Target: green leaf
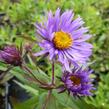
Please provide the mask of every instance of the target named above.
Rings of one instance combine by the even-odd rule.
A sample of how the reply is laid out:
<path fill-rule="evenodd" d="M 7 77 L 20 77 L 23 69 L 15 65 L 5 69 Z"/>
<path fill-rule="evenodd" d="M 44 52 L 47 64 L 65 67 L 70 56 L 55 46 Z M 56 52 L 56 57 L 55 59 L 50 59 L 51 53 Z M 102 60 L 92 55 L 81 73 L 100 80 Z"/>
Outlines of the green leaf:
<path fill-rule="evenodd" d="M 21 103 L 22 102 L 15 102 L 14 100 L 12 101 L 14 109 L 34 109 L 36 106 L 38 99 L 37 97 L 34 97 L 26 101 Z"/>
<path fill-rule="evenodd" d="M 65 92 L 60 94 L 58 94 L 54 89 L 53 94 L 54 95 L 57 102 L 58 102 L 59 106 L 62 106 L 64 109 L 64 107 L 68 108 L 81 109 L 77 107 L 79 106 L 75 105 L 76 104 L 72 101 L 71 96 L 68 96 Z"/>
<path fill-rule="evenodd" d="M 38 96 L 39 93 L 38 90 L 35 89 L 30 86 L 25 84 L 21 84 L 20 82 L 14 80 L 14 82 L 18 84 L 19 86 L 23 88 L 28 92 L 35 95 L 36 96 Z"/>

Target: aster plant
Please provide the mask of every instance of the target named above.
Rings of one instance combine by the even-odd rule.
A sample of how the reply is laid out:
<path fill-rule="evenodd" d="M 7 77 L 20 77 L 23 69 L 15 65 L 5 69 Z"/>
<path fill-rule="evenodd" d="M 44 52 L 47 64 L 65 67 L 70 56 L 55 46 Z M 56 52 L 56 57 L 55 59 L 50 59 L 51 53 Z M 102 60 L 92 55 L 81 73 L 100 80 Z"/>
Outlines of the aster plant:
<path fill-rule="evenodd" d="M 18 66 L 18 67 L 27 72 L 28 72 L 25 77 L 26 78 L 28 73 L 30 75 L 34 78 L 33 80 L 38 83 L 39 87 L 47 90 L 48 91 L 48 95 L 46 99 L 45 98 L 45 103 L 43 104 L 42 109 L 46 109 L 47 107 L 48 100 L 50 100 L 50 97 L 53 91 L 52 92 L 53 89 L 60 93 L 67 91 L 68 93 L 69 94 L 75 97 L 87 96 L 91 96 L 92 92 L 90 91 L 94 90 L 94 88 L 92 84 L 92 80 L 90 76 L 92 72 L 92 70 L 88 70 L 88 68 L 84 69 L 80 66 L 85 66 L 87 62 L 92 53 L 92 46 L 90 43 L 86 42 L 91 36 L 88 32 L 88 28 L 84 27 L 84 22 L 81 17 L 74 19 L 74 14 L 71 10 L 65 12 L 61 14 L 59 7 L 54 14 L 50 11 L 48 14 L 47 20 L 45 22 L 37 23 L 35 24 L 37 35 L 36 34 L 37 39 L 39 35 L 42 39 L 37 43 L 43 50 L 34 54 L 31 49 L 31 45 L 28 45 L 28 46 L 24 48 L 25 53 L 23 55 L 22 51 L 15 46 L 7 46 L 3 48 L 5 49 L 0 50 L 0 60 L 1 60 L 5 63 L 10 65 L 14 67 Z M 49 60 L 51 61 L 52 65 L 52 76 L 51 81 L 50 83 L 46 83 L 44 82 L 39 78 L 34 75 L 32 69 L 30 69 L 27 65 L 25 59 L 25 55 L 26 57 L 29 52 L 31 55 L 31 59 L 34 59 L 34 57 L 41 56 L 43 55 L 48 56 L 49 54 Z M 59 79 L 60 84 L 56 84 L 55 69 L 55 64 L 57 64 L 57 61 L 60 65 L 61 63 L 62 71 L 62 77 L 57 78 Z M 10 68 L 6 71 L 9 72 Z"/>
<path fill-rule="evenodd" d="M 46 109 L 46 104 L 52 91 L 52 89 L 56 88 L 59 92 L 60 93 L 67 91 L 68 93 L 69 94 L 76 97 L 87 96 L 91 96 L 92 94 L 92 92 L 90 91 L 94 90 L 94 88 L 92 84 L 92 80 L 90 76 L 92 72 L 92 70 L 88 70 L 88 68 L 86 68 L 84 69 L 79 66 L 84 66 L 85 63 L 85 66 L 87 62 L 92 53 L 92 49 L 93 47 L 90 43 L 86 42 L 91 36 L 88 32 L 88 28 L 84 27 L 84 22 L 81 17 L 74 19 L 74 14 L 71 10 L 65 11 L 65 12 L 61 14 L 59 7 L 54 14 L 50 11 L 47 16 L 47 20 L 43 21 L 45 22 L 37 23 L 35 24 L 37 36 L 40 36 L 42 40 L 39 41 L 38 44 L 43 50 L 39 52 L 32 54 L 37 57 L 38 56 L 44 55 L 47 56 L 49 55 L 49 59 L 51 60 L 52 64 L 52 80 L 51 84 L 52 88 L 49 87 L 51 86 L 46 86 L 42 88 L 50 88 L 50 90 L 48 93 L 47 99 L 43 107 L 43 109 Z M 54 66 L 56 62 L 59 62 L 63 68 L 62 71 L 63 72 L 62 77 L 59 77 L 62 84 L 58 86 L 55 83 L 55 71 Z"/>

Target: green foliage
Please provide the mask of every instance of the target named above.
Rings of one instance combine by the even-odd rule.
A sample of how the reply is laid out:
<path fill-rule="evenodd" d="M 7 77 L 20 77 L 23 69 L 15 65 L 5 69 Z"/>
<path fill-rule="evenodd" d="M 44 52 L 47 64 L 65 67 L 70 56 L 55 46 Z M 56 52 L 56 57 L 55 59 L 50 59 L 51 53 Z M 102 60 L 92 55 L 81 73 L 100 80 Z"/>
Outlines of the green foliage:
<path fill-rule="evenodd" d="M 85 22 L 85 26 L 89 26 L 90 32 L 93 36 L 91 40 L 90 41 L 94 46 L 93 51 L 93 55 L 91 58 L 92 63 L 90 67 L 94 69 L 94 71 L 100 75 L 100 79 L 95 91 L 95 97 L 83 98 L 81 100 L 70 97 L 65 94 L 61 94 L 59 95 L 55 90 L 53 93 L 50 100 L 47 105 L 49 105 L 49 109 L 104 109 L 109 109 L 109 80 L 108 82 L 109 74 L 109 20 L 109 0 L 0 0 L 0 47 L 1 47 L 5 44 L 12 44 L 21 45 L 21 43 L 25 44 L 29 43 L 34 45 L 33 50 L 34 51 L 39 51 L 40 49 L 37 45 L 36 46 L 34 42 L 31 41 L 35 41 L 35 30 L 34 25 L 36 21 L 41 21 L 46 14 L 47 10 L 51 10 L 54 12 L 58 7 L 62 9 L 62 11 L 64 11 L 68 9 L 70 9 L 74 11 L 76 16 L 75 17 L 79 16 L 78 15 L 82 17 Z M 7 81 L 13 77 L 13 76 L 17 78 L 21 83 L 17 82 L 21 87 L 31 94 L 32 98 L 24 102 L 20 103 L 13 103 L 14 109 L 41 109 L 47 95 L 43 89 L 39 89 L 37 85 L 36 81 L 30 81 L 25 79 L 26 72 L 25 72 L 19 68 L 14 68 L 16 69 L 11 70 L 9 74 L 8 73 L 4 79 L 3 77 L 2 83 L 6 82 Z M 37 58 L 37 63 L 34 63 L 32 59 L 28 56 L 27 59 L 28 66 L 31 68 L 34 75 L 39 78 L 44 82 L 50 82 L 51 70 L 51 63 L 42 57 L 43 58 Z M 57 76 L 61 75 L 61 71 L 59 66 L 57 64 L 56 67 L 56 76 Z M 3 65 L 5 64 L 0 63 L 0 70 L 6 70 L 7 66 Z M 3 93 L 2 89 L 0 89 L 0 93 Z M 31 77 L 30 73 L 28 77 Z M 34 96 L 35 93 L 35 98 Z"/>
<path fill-rule="evenodd" d="M 38 101 L 37 97 L 34 97 L 22 103 L 21 102 L 17 102 L 17 103 L 13 101 L 14 107 L 14 109 L 34 109 L 36 106 L 36 102 Z"/>
<path fill-rule="evenodd" d="M 99 87 L 97 89 L 96 94 L 95 92 L 96 96 L 97 97 L 92 98 L 94 97 L 90 97 L 89 100 L 87 97 L 86 101 L 88 104 L 92 104 L 93 105 L 98 109 L 100 108 L 107 109 L 109 108 L 109 103 L 108 105 L 109 99 L 109 84 L 108 77 L 109 79 L 109 74 L 105 75 L 102 75 L 101 78 L 101 82 L 99 83 Z"/>

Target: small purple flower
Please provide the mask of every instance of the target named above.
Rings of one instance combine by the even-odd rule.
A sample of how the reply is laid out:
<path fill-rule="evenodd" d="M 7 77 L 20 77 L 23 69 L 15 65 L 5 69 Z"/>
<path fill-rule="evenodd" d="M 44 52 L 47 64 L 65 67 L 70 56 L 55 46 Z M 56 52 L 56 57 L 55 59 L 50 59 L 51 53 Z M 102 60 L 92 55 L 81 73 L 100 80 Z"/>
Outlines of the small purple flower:
<path fill-rule="evenodd" d="M 89 57 L 92 53 L 92 45 L 86 42 L 85 41 L 89 39 L 92 36 L 88 34 L 87 35 L 88 29 L 88 28 L 83 27 L 84 21 L 83 23 L 82 18 L 78 17 L 77 19 L 73 20 L 74 13 L 71 11 L 67 11 L 60 15 L 60 9 L 57 9 L 57 10 L 54 16 L 51 11 L 48 14 L 48 20 L 43 23 L 35 25 L 37 29 L 37 33 L 41 36 L 42 36 L 43 40 L 41 40 L 40 44 L 39 42 L 39 46 L 43 48 L 43 50 L 42 51 L 35 54 L 33 55 L 37 56 L 41 55 L 46 54 L 48 53 L 50 56 L 50 60 L 55 59 L 56 59 L 67 69 L 65 70 L 69 70 L 69 64 L 71 63 L 74 65 L 84 64 L 89 58 Z"/>
<path fill-rule="evenodd" d="M 20 66 L 22 64 L 22 60 L 20 52 L 15 46 L 6 46 L 6 48 L 5 46 L 3 50 L 0 50 L 0 59 L 6 63 L 9 64 L 16 66 Z"/>
<path fill-rule="evenodd" d="M 91 90 L 95 89 L 94 88 L 92 82 L 91 84 L 92 80 L 90 77 L 91 72 L 92 74 L 92 70 L 85 70 L 87 69 L 83 70 L 82 69 L 82 68 L 79 69 L 73 69 L 72 73 L 66 71 L 63 73 L 63 77 L 61 78 L 61 82 L 62 81 L 64 85 L 63 85 L 59 88 L 60 92 L 62 92 L 66 90 L 72 95 L 75 96 L 88 96 L 92 95 Z"/>

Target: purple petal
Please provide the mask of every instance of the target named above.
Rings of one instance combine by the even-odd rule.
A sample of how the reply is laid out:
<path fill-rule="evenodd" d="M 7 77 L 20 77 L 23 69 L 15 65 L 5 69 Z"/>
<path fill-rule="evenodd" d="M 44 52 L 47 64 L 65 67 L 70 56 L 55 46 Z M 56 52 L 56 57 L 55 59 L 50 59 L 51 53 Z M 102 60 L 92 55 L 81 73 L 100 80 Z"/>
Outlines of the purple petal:
<path fill-rule="evenodd" d="M 82 20 L 82 18 L 78 17 L 77 19 L 72 22 L 70 28 L 69 29 L 70 34 L 71 33 L 81 27 L 84 23 Z"/>
<path fill-rule="evenodd" d="M 83 27 L 77 30 L 72 32 L 72 36 L 75 42 L 75 39 L 77 39 L 83 36 L 84 33 L 88 32 L 88 28 L 85 28 Z"/>
<path fill-rule="evenodd" d="M 55 14 L 54 20 L 55 18 L 54 30 L 55 32 L 58 31 L 59 27 L 60 17 L 60 9 L 58 8 Z"/>
<path fill-rule="evenodd" d="M 48 51 L 49 50 L 43 50 L 37 53 L 32 54 L 37 57 L 38 56 L 46 54 Z"/>
<path fill-rule="evenodd" d="M 61 26 L 60 24 L 61 29 L 64 29 L 64 25 L 65 27 L 66 25 L 69 21 L 70 23 L 74 15 L 72 12 L 73 11 L 68 11 L 64 12 L 61 16 Z"/>
<path fill-rule="evenodd" d="M 55 54 L 55 50 L 56 49 L 52 48 L 49 50 L 50 60 L 52 60 L 54 58 Z"/>
<path fill-rule="evenodd" d="M 90 36 L 92 35 L 85 35 L 76 40 L 73 41 L 75 42 L 82 42 L 87 40 L 92 37 Z"/>

